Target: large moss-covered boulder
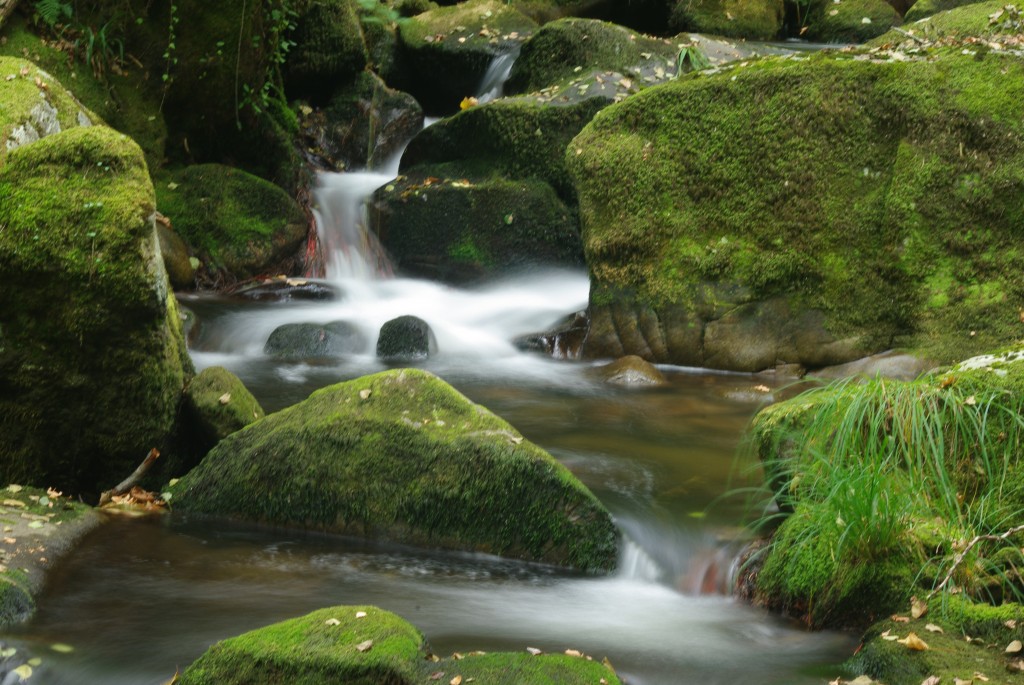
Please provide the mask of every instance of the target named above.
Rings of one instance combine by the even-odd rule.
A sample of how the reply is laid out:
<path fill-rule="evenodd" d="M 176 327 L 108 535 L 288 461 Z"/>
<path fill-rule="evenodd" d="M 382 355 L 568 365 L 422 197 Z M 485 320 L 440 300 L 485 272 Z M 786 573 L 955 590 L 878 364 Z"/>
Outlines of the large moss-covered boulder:
<path fill-rule="evenodd" d="M 1024 62 L 994 51 L 981 58 L 946 53 L 894 64 L 831 55 L 750 61 L 715 75 L 696 75 L 647 90 L 601 112 L 568 147 L 566 161 L 577 185 L 587 262 L 592 274 L 592 329 L 585 353 L 595 357 L 639 353 L 650 360 L 754 371 L 788 361 L 814 367 L 836 364 L 898 345 L 911 346 L 945 362 L 1019 337 L 1024 256 L 1014 235 L 1024 216 L 1024 128 L 1016 105 L 1024 95 Z"/>
<path fill-rule="evenodd" d="M 533 20 L 516 10 L 513 6 L 497 0 L 470 0 L 456 5 L 433 9 L 408 19 L 399 25 L 399 35 L 414 77 L 405 85 L 429 113 L 448 113 L 456 111 L 464 98 L 475 95 L 488 68 L 495 57 L 514 50 L 537 26 Z"/>
<path fill-rule="evenodd" d="M 337 84 L 351 80 L 363 71 L 369 59 L 362 34 L 354 0 L 302 0 L 295 5 L 295 28 L 288 38 L 294 43 L 287 52 L 284 68 L 285 85 L 289 96 L 324 101 Z"/>
<path fill-rule="evenodd" d="M 535 656 L 525 653 L 474 653 L 464 657 L 440 659 L 432 655 L 422 634 L 401 617 L 373 606 L 336 606 L 254 630 L 214 645 L 184 672 L 179 682 L 183 685 L 268 685 L 285 682 L 296 685 L 331 683 L 414 685 L 440 679 L 439 672 L 448 681 L 487 683 L 493 685 L 578 685 L 602 683 L 618 685 L 619 681 L 613 671 L 598 662 L 560 654 Z"/>
<path fill-rule="evenodd" d="M 916 22 L 922 19 L 929 17 L 938 13 L 959 8 L 966 5 L 978 4 L 977 0 L 916 0 L 905 13 L 904 18 L 907 23 Z M 995 4 L 1002 8 L 1006 3 L 1000 2 L 987 4 Z"/>
<path fill-rule="evenodd" d="M 922 0 L 923 4 L 919 3 L 909 9 L 905 18 L 906 24 L 901 31 L 891 31 L 871 41 L 870 45 L 874 47 L 900 45 L 920 47 L 920 40 L 931 41 L 946 39 L 995 36 L 999 34 L 1018 34 L 1020 29 L 1012 11 L 1005 11 L 1006 3 L 999 0 L 988 0 L 984 2 L 960 3 L 954 6 L 933 11 L 934 5 Z"/>
<path fill-rule="evenodd" d="M 301 249 L 306 238 L 308 227 L 305 217 L 295 201 L 277 186 L 244 171 L 218 164 L 191 165 L 174 173 L 159 176 L 156 184 L 159 209 L 171 222 L 175 231 L 184 238 L 206 267 L 205 277 L 243 280 L 262 274 L 293 274 L 301 270 Z"/>
<path fill-rule="evenodd" d="M 265 414 L 259 403 L 238 377 L 223 367 L 214 366 L 205 369 L 190 380 L 184 390 L 179 434 L 186 454 L 182 456 L 171 454 L 169 459 L 175 462 L 173 467 L 163 469 L 173 475 L 180 475 L 195 465 L 199 459 L 223 438 L 263 418 Z"/>
<path fill-rule="evenodd" d="M 27 60 L 0 56 L 0 165 L 12 150 L 63 130 L 100 123 L 94 115 L 80 104 L 77 99 L 49 74 Z"/>
<path fill-rule="evenodd" d="M 895 7 L 885 0 L 841 0 L 837 3 L 832 0 L 820 0 L 809 5 L 807 20 L 802 35 L 809 40 L 824 42 L 847 43 L 861 43 L 881 35 L 903 22 Z"/>
<path fill-rule="evenodd" d="M 533 179 L 517 180 L 497 178 L 474 181 L 453 174 L 450 178 L 427 177 L 422 169 L 376 191 L 373 202 L 374 229 L 400 269 L 405 273 L 456 283 L 503 275 L 512 271 L 541 266 L 579 266 L 582 262 L 582 249 L 575 214 L 545 182 Z"/>
<path fill-rule="evenodd" d="M 48 484 L 71 492 L 96 492 L 124 479 L 152 447 L 162 447 L 174 424 L 182 388 L 190 368 L 175 304 L 169 290 L 153 224 L 154 196 L 142 152 L 129 138 L 104 126 L 72 128 L 10 151 L 0 165 L 0 289 L 0 455 L 0 480 Z"/>
<path fill-rule="evenodd" d="M 275 414 L 223 440 L 205 459 L 173 488 L 173 502 L 178 510 L 447 548 L 478 551 L 596 571 L 612 568 L 616 557 L 616 533 L 608 512 L 580 482 L 545 452 L 528 441 L 506 423 L 427 372 L 406 369 L 385 372 L 318 390 L 305 401 Z"/>
<path fill-rule="evenodd" d="M 669 29 L 678 32 L 695 32 L 737 38 L 756 40 L 770 40 L 777 37 L 781 31 L 784 14 L 784 4 L 782 0 L 677 0 L 674 4 L 669 19 Z"/>

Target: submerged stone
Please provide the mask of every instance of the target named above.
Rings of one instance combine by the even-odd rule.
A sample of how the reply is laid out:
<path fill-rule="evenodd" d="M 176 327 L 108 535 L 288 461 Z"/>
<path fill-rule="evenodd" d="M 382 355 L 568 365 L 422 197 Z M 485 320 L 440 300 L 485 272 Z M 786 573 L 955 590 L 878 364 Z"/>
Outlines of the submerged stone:
<path fill-rule="evenodd" d="M 320 685 L 324 683 L 344 683 L 410 685 L 442 680 L 446 682 L 477 682 L 492 685 L 592 685 L 599 683 L 619 685 L 620 681 L 611 669 L 596 661 L 560 654 L 534 656 L 527 653 L 472 653 L 442 660 L 432 655 L 423 635 L 412 625 L 397 615 L 372 606 L 336 606 L 260 628 L 216 644 L 185 670 L 179 682 L 183 685 L 269 685 L 280 683 L 295 685 Z"/>
<path fill-rule="evenodd" d="M 615 385 L 634 387 L 647 386 L 664 386 L 668 383 L 664 375 L 655 366 L 635 355 L 628 355 L 596 369 L 595 374 L 606 382 Z"/>
<path fill-rule="evenodd" d="M 319 390 L 302 403 L 276 413 L 222 440 L 201 463 L 171 489 L 176 510 L 436 547 L 488 553 L 594 571 L 610 569 L 615 565 L 617 534 L 607 510 L 567 469 L 497 416 L 471 402 L 438 378 L 417 369 L 387 371 Z"/>

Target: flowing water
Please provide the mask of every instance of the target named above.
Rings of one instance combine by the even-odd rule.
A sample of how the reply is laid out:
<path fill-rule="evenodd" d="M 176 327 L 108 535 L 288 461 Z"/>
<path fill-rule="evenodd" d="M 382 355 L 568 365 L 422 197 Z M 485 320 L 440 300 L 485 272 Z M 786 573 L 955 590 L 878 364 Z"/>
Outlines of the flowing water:
<path fill-rule="evenodd" d="M 115 519 L 98 530 L 53 574 L 32 621 L 2 638 L 19 650 L 15 665 L 31 655 L 40 659 L 31 682 L 54 685 L 158 685 L 197 657 L 213 642 L 273 622 L 336 604 L 375 604 L 415 622 L 438 654 L 473 650 L 578 649 L 599 659 L 608 656 L 626 682 L 636 685 L 822 683 L 853 647 L 847 635 L 807 632 L 725 594 L 745 506 L 724 493 L 759 481 L 757 472 L 736 463 L 734 455 L 746 422 L 771 396 L 760 377 L 663 367 L 671 383 L 660 389 L 622 389 L 598 380 L 591 363 L 557 362 L 516 350 L 512 338 L 541 330 L 587 305 L 588 281 L 585 273 L 558 271 L 526 273 L 468 290 L 388 276 L 387 260 L 367 232 L 358 199 L 391 178 L 384 172 L 321 176 L 316 198 L 321 238 L 330 251 L 329 281 L 340 297 L 321 303 L 256 303 L 209 296 L 182 298 L 201 320 L 191 348 L 197 368 L 222 364 L 238 374 L 269 412 L 299 402 L 314 389 L 386 368 L 373 355 L 377 329 L 389 318 L 413 313 L 429 322 L 438 340 L 438 354 L 421 365 L 500 415 L 566 465 L 610 508 L 623 535 L 619 571 L 608 577 L 587 577 L 544 566 L 484 556 L 380 545 L 360 540 L 225 524 L 175 515 L 143 520 Z M 267 358 L 262 348 L 273 329 L 285 323 L 347 321 L 362 329 L 366 350 L 329 363 L 284 363 Z M 0 685 L 18 680 L 0 666 Z M 54 643 L 73 648 L 55 652 Z"/>

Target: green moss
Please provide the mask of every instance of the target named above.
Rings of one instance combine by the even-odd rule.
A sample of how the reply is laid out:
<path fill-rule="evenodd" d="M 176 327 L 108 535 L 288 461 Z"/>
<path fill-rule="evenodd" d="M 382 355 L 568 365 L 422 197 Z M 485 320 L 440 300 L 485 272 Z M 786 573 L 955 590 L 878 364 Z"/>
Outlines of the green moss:
<path fill-rule="evenodd" d="M 989 607 L 970 607 L 965 603 L 954 600 L 955 604 L 969 613 L 985 614 L 992 629 L 980 640 L 978 632 L 967 632 L 970 624 L 961 622 L 961 615 L 945 614 L 937 607 L 931 606 L 924 617 L 909 622 L 883 621 L 872 626 L 864 635 L 862 649 L 845 664 L 845 670 L 852 674 L 865 674 L 891 685 L 918 685 L 927 678 L 935 676 L 942 682 L 952 682 L 956 679 L 969 682 L 981 673 L 991 682 L 1006 683 L 1018 682 L 1019 676 L 1006 672 L 1011 658 L 1002 651 L 1012 640 L 1024 638 L 1024 628 L 1010 628 L 1002 622 L 995 626 L 996 615 L 1024 626 L 1024 614 L 1018 605 L 995 608 Z M 885 640 L 882 633 L 902 639 L 912 632 L 927 643 L 928 649 L 920 651 L 911 650 L 896 640 Z M 937 625 L 941 631 L 929 630 L 927 624 Z"/>
<path fill-rule="evenodd" d="M 0 451 L 9 457 L 0 466 L 0 478 L 23 482 L 42 482 L 76 492 L 103 489 L 121 480 L 153 446 L 162 446 L 173 424 L 185 375 L 190 369 L 178 319 L 162 264 L 157 260 L 156 236 L 149 217 L 154 209 L 153 192 L 141 150 L 130 139 L 103 126 L 70 129 L 10 152 L 0 170 L 0 293 L 0 323 L 4 336 L 0 359 Z"/>
<path fill-rule="evenodd" d="M 885 0 L 846 0 L 836 3 L 831 0 L 826 0 L 813 3 L 809 11 L 811 15 L 804 36 L 809 40 L 826 42 L 855 43 L 864 42 L 883 34 L 892 27 L 902 23 L 899 13 Z"/>
<path fill-rule="evenodd" d="M 668 25 L 672 31 L 683 32 L 691 31 L 723 36 L 756 40 L 770 40 L 777 37 L 781 30 L 784 11 L 783 2 L 779 0 L 679 0 L 674 4 Z"/>
<path fill-rule="evenodd" d="M 944 11 L 932 13 L 926 0 L 921 0 L 908 10 L 904 29 L 920 37 L 933 40 L 941 37 L 968 36 L 983 36 L 992 34 L 996 30 L 990 23 L 989 16 L 1006 6 L 1001 0 L 989 0 L 985 2 L 962 3 L 957 7 L 948 8 Z M 898 44 L 909 39 L 903 34 L 891 31 L 871 41 L 869 45 L 874 46 Z M 921 15 L 914 11 L 920 3 Z"/>
<path fill-rule="evenodd" d="M 171 220 L 175 230 L 210 268 L 225 272 L 234 278 L 243 279 L 267 272 L 290 272 L 295 266 L 288 263 L 305 239 L 307 230 L 306 220 L 295 201 L 279 188 L 268 182 L 243 171 L 222 165 L 209 164 L 186 167 L 176 173 L 160 175 L 156 181 L 158 207 Z"/>
<path fill-rule="evenodd" d="M 412 74 L 408 83 L 400 84 L 416 97 L 428 113 L 447 113 L 457 111 L 463 98 L 475 95 L 482 79 L 495 56 L 511 51 L 536 28 L 536 23 L 510 5 L 494 0 L 470 0 L 456 5 L 437 8 L 408 19 L 400 24 L 398 34 Z M 438 80 L 437 74 L 445 74 L 444 79 Z"/>
<path fill-rule="evenodd" d="M 354 77 L 363 70 L 367 63 L 368 56 L 354 2 L 350 0 L 304 0 L 296 6 L 298 15 L 297 28 L 291 39 L 297 44 L 288 51 L 285 67 L 286 86 L 290 98 L 312 98 L 316 100 L 323 100 L 335 83 L 342 83 Z"/>
<path fill-rule="evenodd" d="M 97 117 L 86 109 L 58 82 L 47 73 L 28 60 L 11 57 L 0 57 L 0 144 L 0 165 L 4 160 L 11 148 L 22 141 L 34 140 L 60 130 L 91 124 Z"/>
<path fill-rule="evenodd" d="M 27 588 L 27 581 L 23 574 L 17 571 L 5 571 L 0 574 L 0 627 L 6 627 L 20 623 L 33 613 L 35 609 L 35 603 Z"/>
<path fill-rule="evenodd" d="M 454 282 L 464 281 L 500 274 L 509 270 L 540 265 L 578 265 L 582 262 L 581 247 L 574 214 L 545 182 L 534 180 L 507 180 L 500 178 L 468 181 L 461 174 L 468 170 L 460 164 L 421 167 L 401 180 L 378 191 L 375 197 L 375 229 L 397 264 L 404 272 Z M 440 174 L 447 179 L 443 182 L 426 184 L 425 174 Z"/>
<path fill-rule="evenodd" d="M 513 67 L 505 88 L 511 94 L 537 91 L 576 77 L 584 70 L 596 69 L 615 72 L 627 72 L 640 67 L 650 61 L 657 61 L 664 67 L 674 64 L 678 48 L 671 42 L 654 39 L 610 23 L 589 19 L 567 18 L 545 25 L 525 43 Z"/>
<path fill-rule="evenodd" d="M 186 670 L 179 681 L 184 685 L 260 685 L 285 682 L 297 685 L 330 682 L 342 682 L 357 685 L 410 685 L 442 679 L 447 682 L 462 675 L 462 682 L 478 682 L 493 685 L 578 685 L 602 683 L 620 685 L 613 671 L 600 664 L 581 658 L 562 655 L 544 655 L 537 657 L 524 653 L 473 653 L 462 658 L 440 659 L 432 657 L 420 631 L 399 616 L 372 606 L 339 606 L 320 610 L 302 617 L 277 623 L 216 644 Z"/>
<path fill-rule="evenodd" d="M 965 2 L 964 0 L 916 0 L 912 6 L 908 9 L 905 15 L 905 21 L 908 23 L 915 22 L 938 13 L 959 8 L 966 5 L 977 4 L 976 0 L 969 0 Z M 989 4 L 998 4 L 996 3 L 986 3 Z"/>
<path fill-rule="evenodd" d="M 615 564 L 616 534 L 608 514 L 592 494 L 548 454 L 523 439 L 511 426 L 426 372 L 406 369 L 380 373 L 317 391 L 305 402 L 270 416 L 224 439 L 172 490 L 176 509 L 447 548 L 472 550 L 593 570 L 607 569 Z"/>
<path fill-rule="evenodd" d="M 182 685 L 254 685 L 260 683 L 288 683 L 296 685 L 317 685 L 327 682 L 342 682 L 357 685 L 412 685 L 419 682 L 419 668 L 426 655 L 423 636 L 411 625 L 396 615 L 371 606 L 348 606 L 323 609 L 302 617 L 281 622 L 220 642 L 212 647 L 183 673 L 180 681 Z M 356 618 L 356 612 L 365 612 L 365 617 Z"/>
<path fill-rule="evenodd" d="M 857 339 L 855 355 L 904 344 L 944 361 L 1012 339 L 1020 326 L 1012 302 L 1020 299 L 1019 258 L 1013 227 L 1024 219 L 1024 132 L 1015 105 L 1024 97 L 1024 65 L 1015 58 L 993 54 L 981 59 L 940 52 L 928 61 L 873 63 L 831 55 L 751 61 L 714 75 L 698 75 L 648 89 L 601 112 L 570 145 L 565 160 L 578 188 L 586 256 L 596 286 L 632 290 L 667 322 L 698 307 L 693 295 L 705 281 L 747 289 L 754 300 L 784 297 L 793 311 L 822 311 L 826 329 L 836 340 Z M 937 292 L 935 275 L 952 266 L 954 280 L 946 293 Z M 984 240 L 963 241 L 967 229 L 984 230 Z M 942 308 L 924 306 L 944 297 L 953 304 Z"/>

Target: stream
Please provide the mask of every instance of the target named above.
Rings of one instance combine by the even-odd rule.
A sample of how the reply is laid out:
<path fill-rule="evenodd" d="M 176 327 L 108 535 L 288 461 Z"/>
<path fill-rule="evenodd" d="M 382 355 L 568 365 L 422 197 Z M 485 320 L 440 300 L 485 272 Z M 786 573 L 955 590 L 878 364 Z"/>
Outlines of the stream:
<path fill-rule="evenodd" d="M 556 361 L 518 350 L 511 342 L 516 336 L 542 331 L 587 305 L 589 283 L 584 271 L 532 271 L 467 289 L 389 276 L 372 234 L 365 230 L 361 199 L 395 175 L 397 159 L 389 167 L 371 172 L 320 175 L 315 210 L 327 258 L 327 283 L 339 296 L 326 302 L 258 302 L 208 295 L 182 295 L 181 302 L 198 316 L 190 348 L 197 370 L 220 364 L 237 374 L 269 413 L 301 401 L 314 389 L 388 368 L 372 354 L 381 323 L 412 313 L 428 321 L 438 341 L 438 354 L 419 364 L 499 415 L 562 462 L 606 503 L 623 535 L 618 572 L 606 577 L 585 576 L 550 567 L 487 556 L 410 548 L 339 537 L 194 519 L 178 514 L 135 519 L 116 516 L 93 533 L 53 573 L 32 621 L 0 637 L 3 643 L 39 660 L 30 682 L 42 685 L 161 685 L 216 641 L 274 622 L 336 604 L 373 604 L 402 615 L 422 631 L 437 655 L 476 650 L 575 649 L 613 663 L 624 682 L 634 685 L 725 684 L 817 685 L 835 676 L 835 665 L 851 654 L 855 642 L 848 635 L 809 631 L 727 596 L 747 507 L 742 497 L 724 497 L 731 491 L 758 484 L 760 473 L 735 457 L 744 428 L 757 409 L 772 400 L 773 381 L 750 375 L 661 366 L 670 384 L 657 389 L 612 387 L 594 373 L 595 362 Z M 329 362 L 297 363 L 271 359 L 262 349 L 272 330 L 286 323 L 346 321 L 358 327 L 368 342 L 364 352 Z M 504 61 L 481 93 L 498 89 L 512 61 Z M 17 674 L 0 675 L 0 685 L 17 683 Z"/>

